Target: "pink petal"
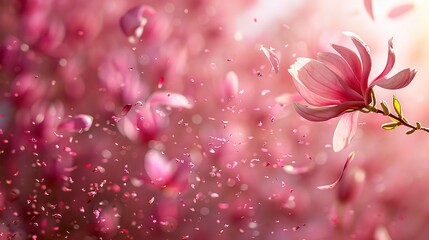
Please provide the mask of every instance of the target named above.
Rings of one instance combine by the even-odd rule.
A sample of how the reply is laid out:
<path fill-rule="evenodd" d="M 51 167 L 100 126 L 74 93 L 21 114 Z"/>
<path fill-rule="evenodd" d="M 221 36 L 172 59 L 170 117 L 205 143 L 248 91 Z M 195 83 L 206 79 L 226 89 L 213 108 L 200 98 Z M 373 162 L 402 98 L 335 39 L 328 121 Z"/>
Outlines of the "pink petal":
<path fill-rule="evenodd" d="M 155 92 L 148 98 L 147 103 L 150 105 L 162 105 L 170 107 L 179 108 L 185 108 L 189 109 L 193 107 L 193 106 L 189 101 L 187 98 L 180 94 L 175 93 L 161 92 Z"/>
<path fill-rule="evenodd" d="M 154 139 L 160 131 L 160 130 L 164 128 L 168 122 L 168 121 L 165 117 L 161 117 L 157 112 L 158 111 L 148 108 L 144 107 L 146 108 L 136 110 L 137 118 L 136 126 L 138 130 L 138 134 L 141 139 L 145 142 L 149 141 Z"/>
<path fill-rule="evenodd" d="M 361 87 L 362 91 L 363 92 L 367 92 L 366 91 L 368 87 L 368 79 L 371 68 L 372 63 L 371 62 L 370 52 L 368 47 L 366 43 L 362 40 L 355 34 L 351 32 L 344 32 L 345 35 L 351 38 L 359 53 L 362 65 Z"/>
<path fill-rule="evenodd" d="M 336 54 L 328 52 L 322 52 L 318 53 L 318 60 L 322 62 L 330 69 L 334 72 L 352 89 L 356 92 L 361 93 L 360 80 L 356 78 L 356 76 L 347 62 L 343 58 Z"/>
<path fill-rule="evenodd" d="M 238 77 L 236 73 L 232 71 L 228 72 L 224 80 L 224 88 L 225 94 L 227 98 L 232 98 L 236 96 L 238 92 L 239 85 L 239 81 Z"/>
<path fill-rule="evenodd" d="M 137 137 L 140 132 L 140 129 L 137 128 L 136 125 L 134 118 L 128 116 L 123 118 L 122 118 L 120 122 L 118 119 L 118 123 L 117 125 L 118 129 L 121 133 L 123 135 L 133 141 L 137 140 Z"/>
<path fill-rule="evenodd" d="M 265 55 L 270 63 L 272 67 L 275 71 L 275 73 L 277 73 L 279 72 L 280 64 L 280 60 L 278 56 L 274 51 L 275 49 L 271 47 L 268 49 L 262 45 L 261 44 L 260 49 Z"/>
<path fill-rule="evenodd" d="M 359 58 L 354 51 L 351 50 L 345 47 L 338 45 L 332 44 L 331 46 L 333 47 L 335 51 L 337 51 L 340 55 L 347 63 L 350 67 L 354 73 L 359 82 L 359 89 L 361 89 L 360 81 L 362 74 L 362 68 L 361 63 Z"/>
<path fill-rule="evenodd" d="M 134 43 L 141 37 L 143 33 L 144 27 L 147 23 L 147 17 L 155 14 L 155 10 L 148 6 L 138 6 L 133 8 L 128 11 L 121 17 L 120 22 L 120 26 L 122 30 L 129 39 L 130 42 Z"/>
<path fill-rule="evenodd" d="M 296 62 L 290 67 L 289 71 L 296 81 L 301 83 L 312 92 L 322 97 L 327 99 L 345 101 L 358 100 L 363 98 L 354 92 L 349 89 L 345 89 L 342 80 L 337 75 L 321 62 L 316 60 L 305 58 L 298 58 Z"/>
<path fill-rule="evenodd" d="M 364 182 L 365 182 L 366 174 L 364 170 L 359 168 L 355 168 L 352 172 L 348 172 L 348 174 L 345 174 L 342 180 L 338 185 L 337 198 L 340 202 L 345 203 L 351 202 L 357 195 L 360 191 L 363 186 Z"/>
<path fill-rule="evenodd" d="M 386 65 L 382 73 L 377 77 L 374 80 L 371 84 L 372 87 L 377 80 L 378 79 L 380 79 L 384 77 L 390 72 L 394 65 L 395 61 L 395 54 L 393 50 L 393 42 L 391 37 L 388 42 L 388 57 Z"/>
<path fill-rule="evenodd" d="M 345 171 L 348 166 L 352 161 L 355 155 L 355 152 L 351 152 L 348 157 L 345 163 L 342 171 L 338 179 L 333 183 L 328 185 L 318 186 L 317 188 L 321 190 L 325 190 L 333 188 L 340 182 L 344 175 Z"/>
<path fill-rule="evenodd" d="M 293 81 L 298 92 L 302 97 L 305 101 L 314 106 L 323 106 L 336 105 L 342 103 L 338 100 L 328 99 L 316 94 L 303 85 L 301 81 L 296 81 L 297 75 L 298 74 L 293 71 L 295 70 L 289 70 L 289 71 L 293 77 L 294 75 L 294 81 Z"/>
<path fill-rule="evenodd" d="M 373 8 L 372 0 L 364 0 L 364 3 L 365 9 L 370 17 L 371 17 L 372 21 L 373 19 L 374 21 Z"/>
<path fill-rule="evenodd" d="M 377 80 L 374 84 L 383 88 L 392 90 L 399 89 L 406 87 L 412 81 L 416 74 L 417 73 L 415 69 L 411 69 L 407 68 L 399 72 L 393 76 L 389 78 L 385 78 Z"/>
<path fill-rule="evenodd" d="M 132 106 L 131 104 L 128 104 L 124 106 L 120 114 L 118 115 L 120 116 L 115 116 L 111 117 L 113 118 L 115 122 L 119 122 L 122 118 L 123 117 L 127 115 L 130 110 L 131 110 Z"/>
<path fill-rule="evenodd" d="M 88 131 L 89 130 L 91 126 L 93 121 L 93 117 L 89 115 L 81 114 L 70 118 L 64 119 L 59 125 L 57 129 L 61 131 L 76 132 L 84 131 Z"/>
<path fill-rule="evenodd" d="M 274 102 L 285 105 L 290 105 L 290 104 L 304 100 L 301 94 L 296 93 L 294 94 L 285 93 L 281 95 L 276 97 Z"/>
<path fill-rule="evenodd" d="M 397 6 L 390 10 L 389 14 L 388 12 L 388 17 L 394 19 L 392 18 L 397 18 L 410 11 L 415 7 L 413 3 L 406 3 Z"/>
<path fill-rule="evenodd" d="M 345 103 L 334 106 L 314 108 L 308 107 L 298 103 L 295 103 L 294 107 L 298 114 L 299 114 L 304 118 L 310 121 L 325 121 L 336 117 L 340 115 L 346 111 L 346 110 L 353 109 L 358 109 L 366 106 L 363 102 L 347 102 Z"/>
<path fill-rule="evenodd" d="M 333 149 L 336 153 L 344 149 L 350 143 L 356 132 L 357 128 L 358 111 L 355 111 L 350 113 L 346 113 L 342 115 L 338 124 L 335 130 L 333 140 Z"/>
<path fill-rule="evenodd" d="M 314 162 L 310 162 L 309 164 L 302 166 L 296 167 L 291 165 L 287 165 L 283 167 L 284 171 L 289 174 L 293 175 L 297 175 L 307 173 L 314 169 L 315 168 L 315 164 Z"/>
<path fill-rule="evenodd" d="M 174 164 L 174 161 L 170 161 L 166 159 L 164 155 L 163 155 L 159 152 L 155 150 L 150 150 L 146 153 L 145 157 L 145 161 L 144 166 L 147 173 L 151 180 L 161 185 L 165 184 L 168 180 L 170 180 L 173 175 L 175 172 L 176 168 Z"/>

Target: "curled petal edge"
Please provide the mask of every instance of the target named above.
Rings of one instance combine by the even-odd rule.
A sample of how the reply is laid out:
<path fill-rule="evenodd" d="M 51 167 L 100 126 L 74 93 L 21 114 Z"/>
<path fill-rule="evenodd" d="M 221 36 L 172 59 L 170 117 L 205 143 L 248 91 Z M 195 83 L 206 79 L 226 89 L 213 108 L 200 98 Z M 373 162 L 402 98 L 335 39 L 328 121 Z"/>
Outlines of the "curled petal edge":
<path fill-rule="evenodd" d="M 390 72 L 393 67 L 395 63 L 396 57 L 393 48 L 393 38 L 390 38 L 388 42 L 388 56 L 385 68 L 384 69 L 380 75 L 373 81 L 377 81 L 377 79 L 379 79 L 383 78 Z M 372 83 L 371 84 L 372 86 Z"/>
<path fill-rule="evenodd" d="M 352 161 L 355 155 L 355 152 L 351 152 L 346 160 L 346 161 L 343 168 L 341 173 L 339 177 L 338 177 L 336 181 L 331 184 L 319 186 L 317 188 L 320 190 L 326 190 L 334 188 L 342 179 L 348 166 Z"/>

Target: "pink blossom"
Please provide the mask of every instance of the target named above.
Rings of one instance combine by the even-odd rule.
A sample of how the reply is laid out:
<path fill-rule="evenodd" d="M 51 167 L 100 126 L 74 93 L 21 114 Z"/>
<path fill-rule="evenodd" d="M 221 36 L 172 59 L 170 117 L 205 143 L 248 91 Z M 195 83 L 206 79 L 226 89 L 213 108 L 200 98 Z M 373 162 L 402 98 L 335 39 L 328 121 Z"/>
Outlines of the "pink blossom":
<path fill-rule="evenodd" d="M 115 121 L 117 121 L 120 132 L 132 140 L 136 140 L 139 138 L 145 142 L 155 139 L 159 132 L 169 125 L 169 118 L 165 112 L 165 110 L 172 108 L 182 108 L 189 109 L 193 107 L 193 104 L 184 96 L 182 94 L 170 92 L 159 91 L 153 93 L 149 96 L 144 104 L 135 104 L 135 110 L 131 111 L 132 105 L 129 104 L 124 107 L 119 115 L 114 117 Z"/>
<path fill-rule="evenodd" d="M 151 150 L 146 153 L 145 158 L 145 162 L 144 166 L 147 173 L 151 180 L 157 185 L 163 185 L 171 179 L 174 174 L 176 170 L 176 166 L 174 161 L 169 161 L 164 155 L 159 152 L 155 150 Z"/>
<path fill-rule="evenodd" d="M 93 121 L 93 117 L 89 115 L 84 114 L 80 114 L 70 118 L 64 119 L 59 125 L 57 129 L 70 132 L 74 132 L 87 131 L 89 130 L 91 126 Z"/>
<path fill-rule="evenodd" d="M 298 91 L 310 106 L 305 106 L 299 103 L 295 103 L 295 109 L 301 116 L 310 121 L 325 121 L 338 116 L 343 115 L 342 119 L 335 132 L 334 137 L 334 151 L 341 151 L 350 141 L 354 134 L 357 122 L 356 117 L 348 116 L 353 112 L 365 108 L 371 104 L 372 88 L 376 85 L 386 89 L 399 89 L 408 85 L 412 80 L 417 72 L 413 69 L 407 68 L 390 77 L 386 77 L 393 67 L 395 60 L 392 39 L 388 40 L 388 56 L 386 65 L 383 71 L 375 78 L 369 82 L 369 76 L 372 63 L 368 46 L 356 35 L 350 32 L 343 33 L 351 39 L 358 50 L 358 54 L 348 48 L 338 45 L 332 44 L 332 46 L 338 54 L 327 52 L 322 52 L 318 53 L 318 59 L 300 58 L 290 67 L 289 72 L 293 77 L 295 85 Z"/>

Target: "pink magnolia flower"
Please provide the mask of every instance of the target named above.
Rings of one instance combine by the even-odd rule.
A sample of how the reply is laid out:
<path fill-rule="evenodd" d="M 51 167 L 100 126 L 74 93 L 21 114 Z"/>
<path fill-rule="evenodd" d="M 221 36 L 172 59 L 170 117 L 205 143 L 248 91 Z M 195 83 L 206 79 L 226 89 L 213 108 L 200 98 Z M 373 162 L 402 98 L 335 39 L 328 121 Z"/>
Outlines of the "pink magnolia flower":
<path fill-rule="evenodd" d="M 383 71 L 375 78 L 369 82 L 369 76 L 371 68 L 371 60 L 369 48 L 359 37 L 350 32 L 343 33 L 351 39 L 358 50 L 358 54 L 351 50 L 345 47 L 333 44 L 331 45 L 338 54 L 327 52 L 318 53 L 318 59 L 300 58 L 290 67 L 289 72 L 293 77 L 295 85 L 298 91 L 310 106 L 305 106 L 296 102 L 295 107 L 296 111 L 304 118 L 311 121 L 325 121 L 338 116 L 342 115 L 334 134 L 333 145 L 334 151 L 339 151 L 349 144 L 357 128 L 357 111 L 370 105 L 372 100 L 372 88 L 376 85 L 386 89 L 399 89 L 408 85 L 412 80 L 417 72 L 413 69 L 407 68 L 390 77 L 386 77 L 393 67 L 395 62 L 392 39 L 388 41 L 388 56 L 386 65 Z"/>

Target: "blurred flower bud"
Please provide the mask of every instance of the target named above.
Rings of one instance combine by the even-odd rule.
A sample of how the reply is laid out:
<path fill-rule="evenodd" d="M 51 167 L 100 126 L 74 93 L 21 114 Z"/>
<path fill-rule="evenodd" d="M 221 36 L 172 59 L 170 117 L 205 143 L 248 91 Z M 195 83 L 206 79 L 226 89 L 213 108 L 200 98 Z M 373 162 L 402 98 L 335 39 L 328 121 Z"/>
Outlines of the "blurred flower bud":
<path fill-rule="evenodd" d="M 339 184 L 338 188 L 337 197 L 339 201 L 344 203 L 351 202 L 356 196 L 360 191 L 364 183 L 366 175 L 364 170 L 360 168 L 358 168 L 347 172 L 342 180 Z"/>
<path fill-rule="evenodd" d="M 12 98 L 16 105 L 21 106 L 30 106 L 35 104 L 39 100 L 40 100 L 45 93 L 46 89 L 44 82 L 40 80 L 36 74 L 26 73 L 22 73 L 16 77 L 12 87 L 11 93 L 13 97 Z"/>
<path fill-rule="evenodd" d="M 36 44 L 37 47 L 42 50 L 49 52 L 60 46 L 63 41 L 65 37 L 65 27 L 62 21 L 51 21 L 48 26 L 45 30 L 43 35 L 41 35 Z"/>

